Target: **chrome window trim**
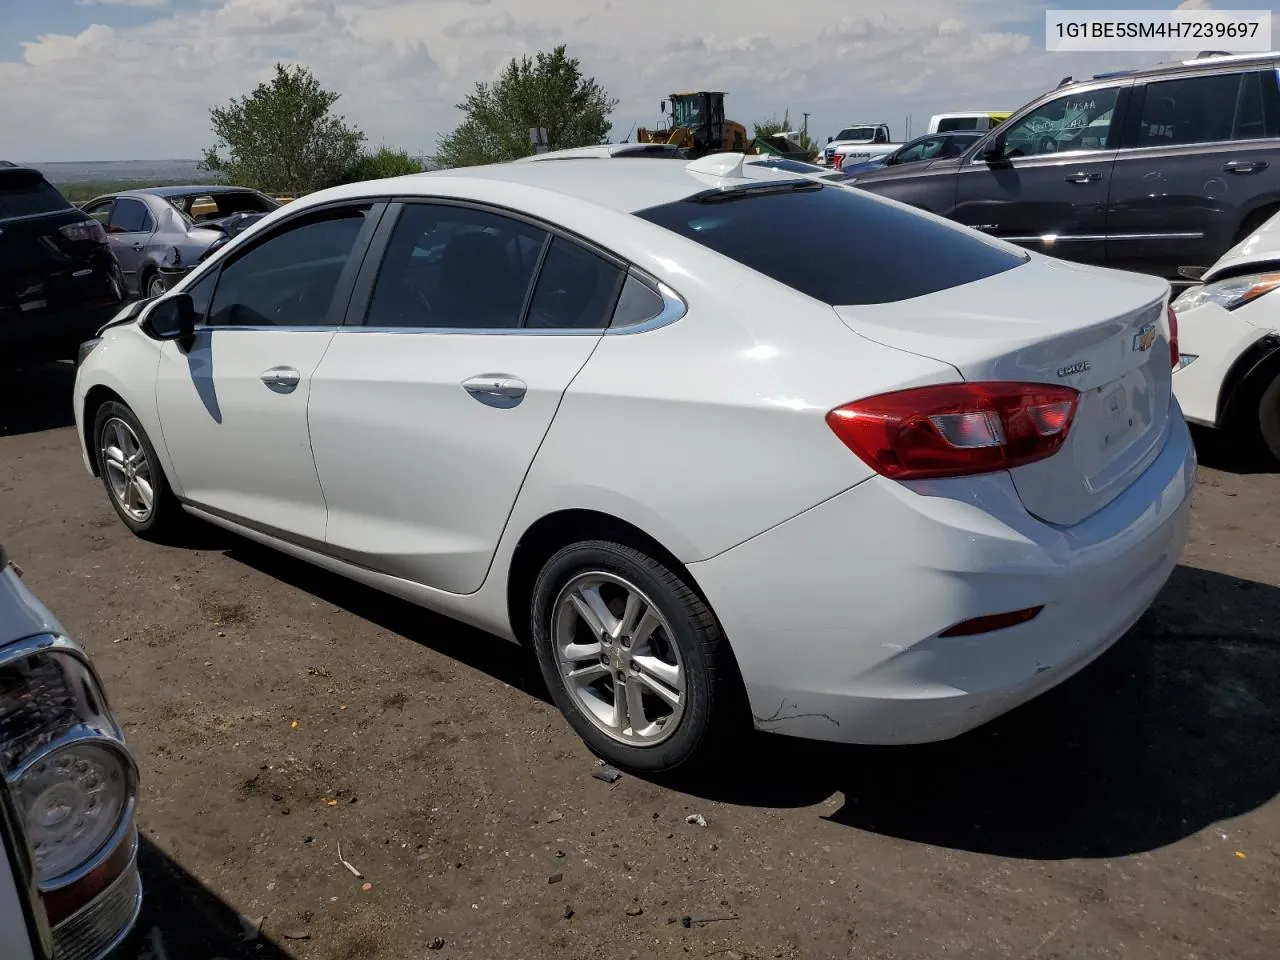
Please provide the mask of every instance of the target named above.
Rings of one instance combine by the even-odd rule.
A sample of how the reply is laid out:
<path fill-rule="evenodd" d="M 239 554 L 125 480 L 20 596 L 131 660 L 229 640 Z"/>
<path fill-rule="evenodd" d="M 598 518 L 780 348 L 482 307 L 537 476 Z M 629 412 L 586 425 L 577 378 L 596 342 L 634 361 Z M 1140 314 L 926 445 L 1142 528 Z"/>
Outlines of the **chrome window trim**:
<path fill-rule="evenodd" d="M 1167 233 L 1092 234 L 1062 234 L 1016 235 L 1011 236 L 988 234 L 1002 240 L 1015 243 L 1034 242 L 1050 245 L 1056 243 L 1078 241 L 1133 240 L 1201 239 L 1205 236 L 1203 232 L 1171 232 Z"/>
<path fill-rule="evenodd" d="M 649 278 L 638 270 L 633 269 L 629 274 L 654 289 L 663 302 L 663 308 L 656 316 L 639 323 L 605 329 L 605 335 L 629 335 L 649 332 L 671 324 L 683 318 L 687 313 L 687 303 L 675 290 L 663 282 Z"/>

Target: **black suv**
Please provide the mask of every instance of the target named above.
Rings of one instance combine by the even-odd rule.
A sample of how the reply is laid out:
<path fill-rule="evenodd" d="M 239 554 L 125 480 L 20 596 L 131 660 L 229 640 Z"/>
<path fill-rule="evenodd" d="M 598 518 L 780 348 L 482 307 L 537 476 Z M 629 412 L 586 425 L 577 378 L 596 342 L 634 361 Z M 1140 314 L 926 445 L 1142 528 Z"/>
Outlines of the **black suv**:
<path fill-rule="evenodd" d="M 123 278 L 102 226 L 68 201 L 36 170 L 10 164 L 0 164 L 0 365 L 8 366 L 43 359 L 75 357 L 78 344 L 87 339 L 119 310 L 125 298 Z"/>
<path fill-rule="evenodd" d="M 1208 266 L 1280 208 L 1280 53 L 1213 56 L 1064 83 L 1021 109 L 959 156 L 903 169 L 890 167 L 858 176 L 856 186 L 950 218 L 990 234 L 1054 256 L 1158 275 L 1175 281 Z"/>

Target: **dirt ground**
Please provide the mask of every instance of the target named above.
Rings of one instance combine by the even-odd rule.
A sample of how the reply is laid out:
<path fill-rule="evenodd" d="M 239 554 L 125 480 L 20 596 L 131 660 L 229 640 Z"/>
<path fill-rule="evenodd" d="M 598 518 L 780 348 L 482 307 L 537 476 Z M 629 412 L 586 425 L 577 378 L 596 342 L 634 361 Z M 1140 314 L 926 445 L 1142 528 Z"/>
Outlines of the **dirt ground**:
<path fill-rule="evenodd" d="M 628 776 L 612 786 L 592 777 L 595 761 L 530 682 L 518 649 L 212 529 L 188 548 L 162 548 L 131 538 L 81 464 L 67 406 L 72 372 L 64 365 L 0 377 L 0 536 L 32 587 L 94 655 L 142 767 L 143 860 L 148 900 L 130 960 L 626 957 L 807 958 L 1124 958 L 1130 960 L 1274 959 L 1280 934 L 1280 475 L 1201 467 L 1190 548 L 1152 611 L 1114 650 L 1068 684 L 981 730 L 950 743 L 910 749 L 845 749 L 758 736 L 727 777 L 678 788 Z M 338 843 L 363 880 L 339 864 Z"/>

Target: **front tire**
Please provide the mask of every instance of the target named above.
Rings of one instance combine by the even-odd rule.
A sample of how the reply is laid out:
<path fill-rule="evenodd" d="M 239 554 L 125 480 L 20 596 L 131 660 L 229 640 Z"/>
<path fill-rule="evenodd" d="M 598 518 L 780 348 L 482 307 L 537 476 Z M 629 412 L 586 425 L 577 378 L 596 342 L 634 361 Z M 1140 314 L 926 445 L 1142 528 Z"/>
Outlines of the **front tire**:
<path fill-rule="evenodd" d="M 149 276 L 146 282 L 145 287 L 141 292 L 143 297 L 149 299 L 158 297 L 164 294 L 167 290 L 167 285 L 163 276 L 157 271 L 153 271 Z"/>
<path fill-rule="evenodd" d="M 718 621 L 699 595 L 667 566 L 635 548 L 597 539 L 571 545 L 560 550 L 546 562 L 534 585 L 531 625 L 534 649 L 544 679 L 556 705 L 593 752 L 617 766 L 644 773 L 663 773 L 695 765 L 711 748 L 742 728 L 735 694 L 740 689 L 736 668 Z"/>
<path fill-rule="evenodd" d="M 1258 421 L 1260 437 L 1263 445 L 1275 462 L 1280 463 L 1280 376 L 1276 376 L 1262 392 L 1259 402 L 1258 413 Z"/>
<path fill-rule="evenodd" d="M 161 540 L 176 532 L 183 521 L 183 512 L 169 486 L 154 448 L 134 413 L 122 403 L 111 401 L 100 406 L 94 418 L 93 437 L 98 469 L 109 499 L 118 516 L 135 535 L 147 540 Z"/>

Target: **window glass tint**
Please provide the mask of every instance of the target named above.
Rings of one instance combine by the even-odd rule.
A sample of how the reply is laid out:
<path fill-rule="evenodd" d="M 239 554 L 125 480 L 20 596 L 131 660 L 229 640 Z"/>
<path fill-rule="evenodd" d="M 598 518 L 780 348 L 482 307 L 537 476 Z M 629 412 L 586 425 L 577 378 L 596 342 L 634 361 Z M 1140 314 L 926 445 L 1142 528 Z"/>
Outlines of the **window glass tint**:
<path fill-rule="evenodd" d="M 436 204 L 408 204 L 397 223 L 381 265 L 365 321 L 368 326 L 399 327 L 493 329 L 518 327 L 529 288 L 546 238 L 546 232 L 518 220 L 474 208 Z"/>
<path fill-rule="evenodd" d="M 1166 146 L 1258 138 L 1277 134 L 1275 130 L 1268 131 L 1263 104 L 1262 76 L 1257 73 L 1236 74 L 1231 73 L 1147 83 L 1138 137 L 1137 146 Z"/>
<path fill-rule="evenodd" d="M 945 157 L 959 156 L 970 146 L 979 139 L 980 134 L 966 134 L 964 135 L 954 135 L 945 139 L 939 155 Z"/>
<path fill-rule="evenodd" d="M 979 237 L 889 204 L 855 190 L 815 185 L 808 189 L 768 193 L 717 202 L 686 200 L 641 211 L 638 216 L 704 245 L 802 293 L 834 306 L 900 301 L 972 282 L 1013 268 L 1026 261 L 1024 255 L 1007 252 Z M 777 242 L 777 226 L 787 224 L 787 242 Z"/>
<path fill-rule="evenodd" d="M 955 130 L 961 130 L 984 129 L 985 117 L 955 117 L 941 119 L 938 124 L 937 132 L 945 132 Z"/>
<path fill-rule="evenodd" d="M 70 205 L 53 186 L 37 174 L 21 171 L 13 173 L 0 173 L 0 218 L 19 217 L 64 210 Z"/>
<path fill-rule="evenodd" d="M 108 232 L 117 233 L 145 232 L 153 228 L 150 215 L 144 203 L 136 199 L 128 198 L 117 199 L 110 215 Z"/>
<path fill-rule="evenodd" d="M 553 329 L 600 329 L 608 326 L 617 298 L 624 271 L 610 261 L 570 241 L 557 237 L 552 242 L 538 277 L 526 324 L 530 328 Z"/>
<path fill-rule="evenodd" d="M 185 291 L 192 297 L 193 310 L 197 323 L 204 323 L 208 312 L 217 281 L 218 271 L 214 270 L 206 275 Z"/>
<path fill-rule="evenodd" d="M 658 316 L 664 308 L 664 303 L 660 295 L 646 284 L 634 276 L 628 275 L 625 280 L 610 325 L 615 328 L 637 325 L 648 321 Z"/>
<path fill-rule="evenodd" d="M 1069 151 L 1102 149 L 1106 147 L 1119 89 L 1112 88 L 1067 94 L 1040 106 L 1007 128 L 1004 138 L 1005 156 L 1011 158 L 1043 155 Z"/>
<path fill-rule="evenodd" d="M 106 229 L 114 201 L 112 200 L 106 200 L 85 208 L 85 212 L 92 218 L 99 222 Z"/>
<path fill-rule="evenodd" d="M 257 326 L 262 325 L 297 326 L 326 325 L 330 306 L 343 270 L 353 250 L 368 210 L 364 208 L 330 212 L 319 218 L 299 224 L 253 247 L 221 270 L 209 318 L 211 325 Z"/>

